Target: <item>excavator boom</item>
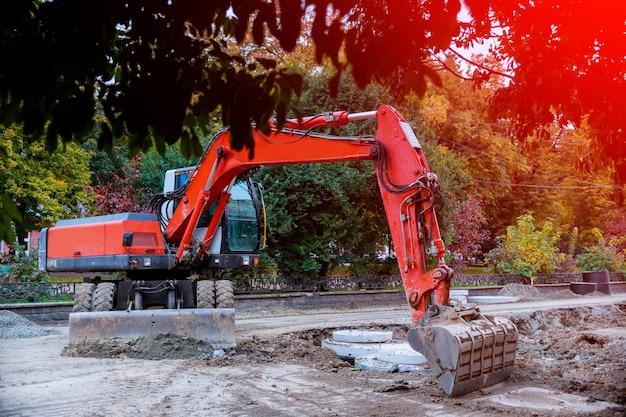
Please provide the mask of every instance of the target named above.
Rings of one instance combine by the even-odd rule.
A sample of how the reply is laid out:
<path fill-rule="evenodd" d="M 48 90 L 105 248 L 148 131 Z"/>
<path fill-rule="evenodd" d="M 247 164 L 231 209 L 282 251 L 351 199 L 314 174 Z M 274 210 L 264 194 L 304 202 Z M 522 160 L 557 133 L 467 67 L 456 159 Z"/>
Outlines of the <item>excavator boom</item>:
<path fill-rule="evenodd" d="M 254 132 L 255 144 L 252 158 L 245 150 L 237 151 L 230 147 L 230 130 L 224 130 L 216 136 L 202 159 L 186 192 L 164 232 L 167 241 L 180 242 L 177 255 L 178 260 L 193 259 L 203 255 L 192 242 L 193 232 L 200 216 L 227 192 L 229 183 L 240 174 L 259 166 L 369 160 L 374 162 L 381 194 L 406 291 L 417 323 L 431 303 L 447 304 L 452 271 L 443 260 L 445 249 L 440 235 L 434 208 L 434 201 L 439 191 L 436 175 L 430 172 L 420 145 L 409 125 L 397 111 L 389 106 L 383 106 L 376 112 L 357 113 L 355 116 L 342 112 L 306 119 L 301 124 L 291 120 L 282 131 L 273 130 L 268 136 L 259 131 Z M 331 126 L 372 118 L 378 118 L 376 137 L 346 137 L 316 134 L 291 127 L 301 126 L 308 128 Z M 438 264 L 434 270 L 428 271 L 427 250 L 434 254 Z M 205 237 L 210 238 L 214 231 L 209 227 Z"/>

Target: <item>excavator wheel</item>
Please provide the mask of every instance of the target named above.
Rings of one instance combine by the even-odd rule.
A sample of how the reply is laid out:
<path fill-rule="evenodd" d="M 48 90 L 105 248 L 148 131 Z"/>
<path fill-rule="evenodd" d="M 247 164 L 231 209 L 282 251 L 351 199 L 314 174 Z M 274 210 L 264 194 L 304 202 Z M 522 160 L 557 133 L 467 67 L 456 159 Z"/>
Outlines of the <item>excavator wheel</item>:
<path fill-rule="evenodd" d="M 408 341 L 412 348 L 421 353 L 428 359 L 432 370 L 446 394 L 450 396 L 457 396 L 481 389 L 505 380 L 513 373 L 517 347 L 518 333 L 516 326 L 509 319 L 498 317 L 488 318 L 480 314 L 478 307 L 458 305 L 453 306 L 432 305 L 417 325 L 408 331 Z"/>
<path fill-rule="evenodd" d="M 216 287 L 216 308 L 234 308 L 234 290 L 232 282 L 229 280 L 217 280 L 215 285 Z"/>
<path fill-rule="evenodd" d="M 210 308 L 215 308 L 216 302 L 215 285 L 215 281 L 209 280 L 198 280 L 197 283 L 197 308 L 203 309 Z"/>
<path fill-rule="evenodd" d="M 110 282 L 103 282 L 98 284 L 95 290 L 93 297 L 93 311 L 97 312 L 106 311 L 112 311 L 114 298 L 116 288 L 114 283 Z"/>
<path fill-rule="evenodd" d="M 87 312 L 92 311 L 93 301 L 93 295 L 96 285 L 92 283 L 81 283 L 76 285 L 75 289 L 75 293 L 73 307 L 72 312 Z"/>

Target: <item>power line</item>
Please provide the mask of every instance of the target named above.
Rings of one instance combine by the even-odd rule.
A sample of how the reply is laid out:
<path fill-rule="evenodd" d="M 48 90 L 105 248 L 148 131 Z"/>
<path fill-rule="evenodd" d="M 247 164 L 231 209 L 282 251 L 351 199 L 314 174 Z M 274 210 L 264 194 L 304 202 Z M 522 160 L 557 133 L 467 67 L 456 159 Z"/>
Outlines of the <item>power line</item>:
<path fill-rule="evenodd" d="M 444 138 L 440 136 L 437 136 L 437 139 L 451 144 L 455 147 L 465 148 L 469 150 L 489 157 L 493 159 L 498 160 L 506 164 L 516 165 L 511 161 L 505 159 L 494 155 L 488 152 L 483 151 L 472 147 L 467 145 L 461 144 L 451 140 Z"/>
<path fill-rule="evenodd" d="M 576 186 L 558 186 L 527 184 L 520 184 L 488 180 L 474 179 L 474 181 L 481 183 L 495 185 L 509 186 L 514 187 L 534 188 L 545 189 L 619 189 L 622 187 L 615 185 L 598 185 Z"/>

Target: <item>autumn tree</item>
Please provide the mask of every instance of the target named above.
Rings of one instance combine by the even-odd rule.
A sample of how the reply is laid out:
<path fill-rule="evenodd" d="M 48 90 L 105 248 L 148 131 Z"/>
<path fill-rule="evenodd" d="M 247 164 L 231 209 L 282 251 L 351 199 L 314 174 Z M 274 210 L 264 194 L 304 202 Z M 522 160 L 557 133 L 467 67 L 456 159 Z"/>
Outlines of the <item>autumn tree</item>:
<path fill-rule="evenodd" d="M 611 272 L 622 272 L 626 270 L 626 260 L 624 252 L 619 250 L 617 246 L 624 243 L 624 236 L 612 238 L 607 242 L 601 230 L 597 228 L 593 228 L 590 233 L 595 241 L 583 250 L 583 253 L 579 254 L 576 261 L 582 271 L 600 271 L 607 270 Z"/>
<path fill-rule="evenodd" d="M 93 195 L 84 188 L 90 183 L 90 172 L 88 167 L 89 155 L 75 143 L 69 143 L 51 153 L 46 150 L 43 141 L 27 141 L 18 129 L 5 129 L 0 132 L 0 147 L 4 156 L 0 159 L 0 193 L 9 197 L 15 204 L 23 220 L 16 229 L 18 237 L 23 238 L 28 231 L 48 226 L 61 219 L 79 215 L 89 210 Z"/>
<path fill-rule="evenodd" d="M 539 273 L 553 273 L 556 269 L 560 258 L 558 244 L 560 236 L 551 222 L 545 221 L 540 229 L 536 226 L 534 217 L 530 212 L 518 217 L 516 224 L 507 227 L 506 235 L 499 237 L 498 247 L 490 252 L 488 258 L 494 266 L 496 272 L 518 274 L 528 277 L 532 277 Z"/>
<path fill-rule="evenodd" d="M 620 189 L 613 181 L 613 171 L 609 169 L 597 169 L 594 173 L 578 170 L 577 165 L 580 160 L 581 150 L 587 149 L 588 140 L 579 134 L 579 130 L 560 132 L 558 139 L 548 141 L 533 137 L 524 143 L 520 143 L 511 151 L 518 163 L 514 166 L 505 166 L 500 175 L 487 171 L 483 172 L 480 177 L 474 177 L 483 194 L 497 191 L 499 197 L 492 200 L 488 208 L 490 227 L 495 234 L 501 234 L 511 221 L 524 212 L 532 212 L 538 223 L 549 219 L 564 237 L 575 227 L 582 231 L 600 226 L 602 213 L 618 206 Z M 506 155 L 502 153 L 494 157 L 502 159 Z"/>
<path fill-rule="evenodd" d="M 108 180 L 104 181 L 100 177 L 96 177 L 94 185 L 86 188 L 95 195 L 95 199 L 91 215 L 102 215 L 129 212 L 139 212 L 143 211 L 143 205 L 148 193 L 141 180 L 141 156 L 136 156 L 131 160 L 129 164 L 123 167 L 120 174 L 113 172 L 109 174 Z"/>
<path fill-rule="evenodd" d="M 442 74 L 443 86 L 430 89 L 420 101 L 419 113 L 415 118 L 423 136 L 446 147 L 467 161 L 460 169 L 467 173 L 475 187 L 476 196 L 484 205 L 489 222 L 484 225 L 494 236 L 501 235 L 523 213 L 532 212 L 536 222 L 551 220 L 555 228 L 565 237 L 575 228 L 586 231 L 599 226 L 607 210 L 617 209 L 622 199 L 621 190 L 614 182 L 614 171 L 610 164 L 590 170 L 588 156 L 592 141 L 592 135 L 584 122 L 578 129 L 562 128 L 556 123 L 544 127 L 551 132 L 548 139 L 537 135 L 520 140 L 511 140 L 506 136 L 511 127 L 511 120 L 489 120 L 487 103 L 490 96 L 496 93 L 502 84 L 494 75 L 489 82 L 477 90 L 474 80 L 454 76 L 451 72 Z M 461 73 L 462 69 L 454 62 L 446 59 L 445 63 L 451 71 Z M 436 166 L 435 172 L 443 168 Z M 453 209 L 453 219 L 457 212 Z"/>
<path fill-rule="evenodd" d="M 144 155 L 140 154 L 129 158 L 128 147 L 124 140 L 118 139 L 113 143 L 108 151 L 99 150 L 97 144 L 97 135 L 92 135 L 80 146 L 90 154 L 89 162 L 90 180 L 85 186 L 86 190 L 94 196 L 93 204 L 90 211 L 84 215 L 102 215 L 126 212 L 141 211 L 146 196 L 148 192 L 141 176 Z"/>
<path fill-rule="evenodd" d="M 626 179 L 626 149 L 624 142 L 626 131 L 626 103 L 623 98 L 626 92 L 626 68 L 624 55 L 626 2 L 601 2 L 594 0 L 522 0 L 510 1 L 466 0 L 474 20 L 465 33 L 470 44 L 474 35 L 496 38 L 490 51 L 498 62 L 505 63 L 505 70 L 510 76 L 510 82 L 500 88 L 493 97 L 490 108 L 492 117 L 512 119 L 511 134 L 520 139 L 528 137 L 551 138 L 550 126 L 555 123 L 562 127 L 579 126 L 586 118 L 594 137 L 589 158 L 590 166 L 612 164 L 616 174 L 622 181 Z M 477 75 L 488 77 L 492 72 L 483 67 L 476 71 Z"/>
<path fill-rule="evenodd" d="M 476 192 L 472 192 L 462 204 L 455 214 L 453 224 L 453 234 L 452 239 L 448 248 L 454 256 L 449 265 L 457 269 L 461 269 L 474 262 L 475 257 L 482 257 L 483 253 L 483 249 L 482 245 L 490 236 L 490 231 L 486 228 L 487 220 L 482 202 L 477 197 Z"/>
<path fill-rule="evenodd" d="M 443 86 L 431 88 L 419 102 L 418 110 L 404 109 L 404 102 L 399 106 L 414 122 L 416 130 L 425 142 L 443 147 L 448 155 L 445 165 L 438 162 L 440 158 L 435 154 L 427 154 L 433 171 L 439 174 L 452 171 L 444 177 L 453 178 L 452 181 L 444 179 L 443 190 L 455 194 L 451 204 L 457 206 L 445 205 L 451 219 L 455 219 L 461 204 L 468 199 L 470 193 L 475 193 L 473 198 L 487 211 L 483 215 L 489 218 L 489 223 L 485 225 L 493 235 L 500 234 L 521 212 L 497 212 L 503 207 L 509 197 L 511 178 L 526 167 L 526 162 L 521 153 L 521 149 L 502 134 L 504 124 L 490 122 L 488 118 L 486 102 L 497 86 L 497 82 L 492 86 L 487 85 L 477 89 L 474 81 L 457 77 L 450 73 L 441 74 Z M 461 71 L 454 62 L 445 61 L 450 71 Z"/>
<path fill-rule="evenodd" d="M 601 228 L 604 232 L 607 240 L 614 242 L 615 247 L 621 252 L 625 253 L 626 247 L 626 207 L 622 205 L 605 211 L 601 217 L 602 226 Z"/>

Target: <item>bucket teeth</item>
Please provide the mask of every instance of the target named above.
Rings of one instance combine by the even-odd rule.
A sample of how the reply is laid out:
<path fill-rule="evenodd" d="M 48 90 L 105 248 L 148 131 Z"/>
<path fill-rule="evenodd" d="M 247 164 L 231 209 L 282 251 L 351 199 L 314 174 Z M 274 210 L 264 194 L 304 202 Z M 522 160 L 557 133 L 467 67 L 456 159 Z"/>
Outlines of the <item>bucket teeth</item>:
<path fill-rule="evenodd" d="M 432 370 L 446 394 L 450 396 L 462 395 L 505 380 L 513 373 L 517 347 L 518 331 L 515 325 L 508 319 L 499 317 L 488 319 L 480 314 L 477 308 L 468 308 L 436 306 L 436 311 L 429 311 L 416 327 L 412 328 L 408 334 L 409 344 L 428 359 Z"/>

